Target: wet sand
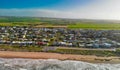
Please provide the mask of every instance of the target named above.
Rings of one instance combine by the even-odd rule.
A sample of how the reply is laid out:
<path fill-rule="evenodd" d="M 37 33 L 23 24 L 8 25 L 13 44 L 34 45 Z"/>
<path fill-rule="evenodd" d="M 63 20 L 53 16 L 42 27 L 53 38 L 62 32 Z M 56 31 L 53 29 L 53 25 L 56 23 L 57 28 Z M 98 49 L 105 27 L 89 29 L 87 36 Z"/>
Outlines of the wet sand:
<path fill-rule="evenodd" d="M 67 60 L 71 60 L 82 61 L 96 63 L 120 63 L 120 57 L 99 57 L 95 56 L 91 55 L 93 56 L 89 55 L 80 55 L 66 54 L 51 53 L 39 52 L 20 52 L 6 51 L 0 51 L 0 58 L 20 58 L 35 59 L 52 59 Z"/>

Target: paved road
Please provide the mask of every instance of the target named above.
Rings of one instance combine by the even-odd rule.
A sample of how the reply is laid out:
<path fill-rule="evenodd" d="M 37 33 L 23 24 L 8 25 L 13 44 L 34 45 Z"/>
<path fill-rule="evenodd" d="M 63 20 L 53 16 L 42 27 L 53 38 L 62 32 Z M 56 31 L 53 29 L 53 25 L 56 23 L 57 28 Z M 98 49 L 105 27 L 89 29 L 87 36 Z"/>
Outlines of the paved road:
<path fill-rule="evenodd" d="M 107 51 L 116 51 L 116 48 L 107 49 L 103 48 L 99 48 L 95 49 L 91 48 L 92 49 L 88 48 L 78 48 L 66 47 L 55 47 L 58 49 L 70 49 L 83 50 L 94 50 Z"/>

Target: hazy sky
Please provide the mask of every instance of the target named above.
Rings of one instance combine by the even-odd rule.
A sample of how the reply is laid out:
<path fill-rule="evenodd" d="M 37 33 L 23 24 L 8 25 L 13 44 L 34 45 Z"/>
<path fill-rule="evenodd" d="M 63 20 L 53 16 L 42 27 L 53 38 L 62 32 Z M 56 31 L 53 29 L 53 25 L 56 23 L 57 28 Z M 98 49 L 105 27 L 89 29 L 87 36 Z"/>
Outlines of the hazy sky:
<path fill-rule="evenodd" d="M 49 17 L 66 18 L 79 18 L 96 19 L 119 19 L 120 21 L 120 0 L 0 0 L 0 16 L 25 16 L 42 17 Z"/>

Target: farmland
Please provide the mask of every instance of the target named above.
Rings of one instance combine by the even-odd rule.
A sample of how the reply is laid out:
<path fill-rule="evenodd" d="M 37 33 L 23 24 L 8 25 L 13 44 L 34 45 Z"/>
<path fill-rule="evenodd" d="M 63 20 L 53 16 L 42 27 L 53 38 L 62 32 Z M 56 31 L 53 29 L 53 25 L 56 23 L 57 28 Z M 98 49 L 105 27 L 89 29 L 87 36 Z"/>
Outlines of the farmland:
<path fill-rule="evenodd" d="M 73 19 L 67 19 L 53 18 L 45 18 L 31 17 L 0 17 L 0 26 L 26 26 L 39 27 L 43 27 L 41 26 L 48 27 L 54 27 L 52 28 L 57 27 L 63 27 L 71 29 L 90 29 L 105 30 L 103 29 L 112 30 L 119 30 L 120 28 L 120 23 L 118 21 L 114 22 L 109 22 L 111 21 L 107 22 L 108 21 L 104 22 L 102 20 L 100 21 L 92 20 L 94 21 L 85 22 L 88 20 Z"/>
<path fill-rule="evenodd" d="M 71 24 L 61 25 L 57 24 L 59 25 L 55 24 L 57 25 L 52 24 L 48 24 L 44 23 L 44 24 L 41 22 L 34 23 L 22 22 L 17 22 L 13 23 L 0 23 L 0 26 L 28 26 L 41 27 L 54 27 L 52 28 L 57 27 L 64 27 L 62 28 L 66 27 L 64 28 L 75 29 L 91 29 L 104 30 L 104 29 L 107 30 L 119 30 L 120 28 L 120 24 L 118 23 L 105 23 L 107 24 L 100 23 L 102 24 L 98 23 L 83 23 Z"/>
<path fill-rule="evenodd" d="M 101 29 L 99 30 L 103 29 L 101 30 L 107 29 L 111 30 L 116 29 L 120 29 L 120 24 L 118 23 L 104 23 L 106 24 L 102 23 L 76 23 L 78 24 L 74 24 L 68 25 L 68 28 L 76 29 L 80 28 L 81 29 Z"/>

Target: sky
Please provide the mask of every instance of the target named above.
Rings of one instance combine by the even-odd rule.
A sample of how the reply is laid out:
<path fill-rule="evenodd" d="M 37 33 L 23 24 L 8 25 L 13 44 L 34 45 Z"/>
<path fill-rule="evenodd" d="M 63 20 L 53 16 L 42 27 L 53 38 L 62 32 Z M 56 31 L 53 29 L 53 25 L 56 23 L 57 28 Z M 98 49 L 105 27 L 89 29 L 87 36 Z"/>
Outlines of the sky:
<path fill-rule="evenodd" d="M 120 0 L 0 0 L 0 16 L 22 16 L 39 17 L 46 17 L 63 18 L 75 18 L 79 19 L 77 18 L 84 19 L 111 19 L 120 20 Z"/>

